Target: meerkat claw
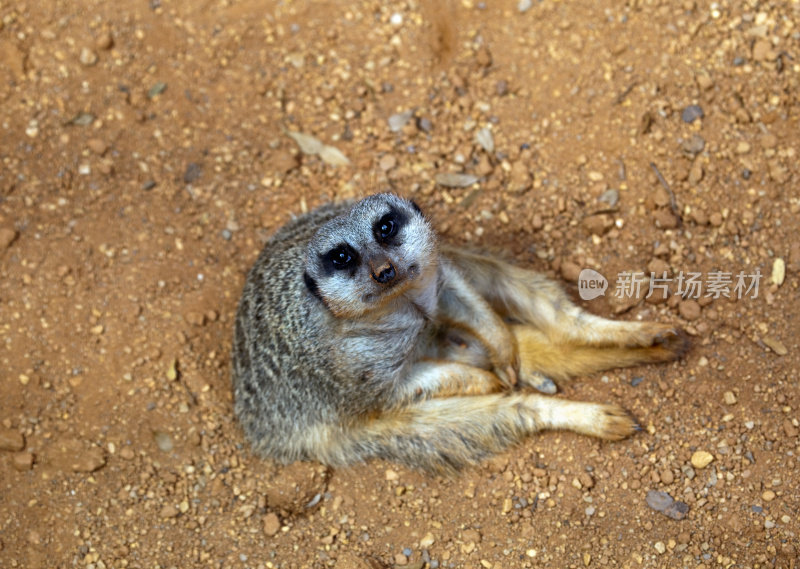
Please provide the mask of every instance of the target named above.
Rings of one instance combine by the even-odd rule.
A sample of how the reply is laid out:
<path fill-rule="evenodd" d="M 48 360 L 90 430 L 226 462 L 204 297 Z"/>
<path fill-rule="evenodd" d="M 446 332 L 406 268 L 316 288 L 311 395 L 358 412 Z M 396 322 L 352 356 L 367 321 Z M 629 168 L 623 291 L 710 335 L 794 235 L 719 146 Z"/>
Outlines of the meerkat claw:
<path fill-rule="evenodd" d="M 525 383 L 542 393 L 549 394 L 551 395 L 557 393 L 557 384 L 551 379 L 535 371 Z"/>

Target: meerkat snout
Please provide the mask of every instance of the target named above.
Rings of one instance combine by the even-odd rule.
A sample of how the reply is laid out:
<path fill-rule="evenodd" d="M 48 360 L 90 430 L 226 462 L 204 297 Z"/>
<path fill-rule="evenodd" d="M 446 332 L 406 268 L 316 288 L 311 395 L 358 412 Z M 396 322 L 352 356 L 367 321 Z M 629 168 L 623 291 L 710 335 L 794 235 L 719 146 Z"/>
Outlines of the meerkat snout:
<path fill-rule="evenodd" d="M 378 267 L 371 270 L 371 275 L 374 280 L 380 284 L 390 284 L 395 278 L 397 274 L 395 267 L 389 260 L 384 260 L 383 262 L 377 263 Z"/>

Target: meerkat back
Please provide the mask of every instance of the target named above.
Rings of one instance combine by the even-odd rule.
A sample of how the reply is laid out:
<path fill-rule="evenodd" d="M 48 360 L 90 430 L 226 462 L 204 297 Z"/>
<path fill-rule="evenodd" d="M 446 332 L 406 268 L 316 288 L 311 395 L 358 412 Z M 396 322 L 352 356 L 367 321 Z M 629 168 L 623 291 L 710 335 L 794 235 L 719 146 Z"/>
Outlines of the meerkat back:
<path fill-rule="evenodd" d="M 314 316 L 303 301 L 308 292 L 297 274 L 302 275 L 308 241 L 322 225 L 345 209 L 348 204 L 331 204 L 297 218 L 281 228 L 268 241 L 248 274 L 236 316 L 233 347 L 233 383 L 236 413 L 248 438 L 258 453 L 287 461 L 303 458 L 280 440 L 291 440 L 305 424 L 303 414 L 318 401 L 311 383 L 306 391 L 301 382 L 293 381 L 286 371 L 297 367 L 297 362 L 310 360 L 309 354 L 303 353 L 306 343 L 303 336 L 315 336 Z"/>

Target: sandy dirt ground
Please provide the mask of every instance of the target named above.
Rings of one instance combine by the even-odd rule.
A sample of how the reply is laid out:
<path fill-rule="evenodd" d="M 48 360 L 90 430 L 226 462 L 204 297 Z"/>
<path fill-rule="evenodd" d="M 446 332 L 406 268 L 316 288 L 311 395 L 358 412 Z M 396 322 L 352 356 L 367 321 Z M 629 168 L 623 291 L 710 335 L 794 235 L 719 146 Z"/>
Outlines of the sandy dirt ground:
<path fill-rule="evenodd" d="M 800 512 L 798 420 L 800 221 L 800 113 L 800 2 L 720 0 L 375 2 L 275 2 L 267 0 L 121 0 L 117 2 L 17 0 L 0 5 L 0 568 L 81 567 L 385 568 L 628 567 L 753 568 L 798 567 Z M 693 347 L 681 362 L 600 373 L 564 387 L 562 397 L 620 403 L 637 417 L 645 430 L 629 439 L 609 444 L 567 433 L 546 433 L 456 478 L 435 478 L 379 461 L 334 471 L 312 463 L 278 467 L 252 455 L 233 416 L 229 366 L 233 316 L 245 275 L 267 237 L 291 217 L 325 202 L 388 189 L 414 197 L 446 239 L 492 250 L 559 279 L 576 299 L 579 270 L 590 267 L 610 280 L 605 296 L 582 302 L 593 313 L 677 323 L 689 332 Z M 625 296 L 625 275 L 652 273 L 668 281 L 645 281 L 640 295 Z M 669 299 L 643 298 L 652 283 L 671 286 Z M 325 146 L 303 149 L 288 133 L 302 133 Z"/>

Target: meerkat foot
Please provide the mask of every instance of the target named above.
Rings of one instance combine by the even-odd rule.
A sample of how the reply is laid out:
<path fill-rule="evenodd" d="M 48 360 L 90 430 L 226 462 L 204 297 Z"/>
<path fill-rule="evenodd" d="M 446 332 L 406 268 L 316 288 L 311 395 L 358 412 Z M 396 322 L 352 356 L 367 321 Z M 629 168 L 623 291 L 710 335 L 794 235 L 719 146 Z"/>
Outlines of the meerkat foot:
<path fill-rule="evenodd" d="M 607 404 L 601 406 L 600 416 L 601 418 L 597 426 L 597 432 L 591 433 L 600 438 L 608 440 L 620 440 L 628 437 L 637 431 L 641 430 L 637 422 L 633 419 L 629 413 L 617 405 L 613 404 Z"/>
<path fill-rule="evenodd" d="M 537 394 L 528 394 L 526 401 L 537 419 L 539 429 L 564 429 L 587 435 L 609 440 L 619 440 L 631 435 L 637 430 L 637 423 L 624 409 L 614 404 L 601 404 L 571 401 Z"/>

